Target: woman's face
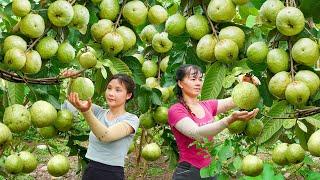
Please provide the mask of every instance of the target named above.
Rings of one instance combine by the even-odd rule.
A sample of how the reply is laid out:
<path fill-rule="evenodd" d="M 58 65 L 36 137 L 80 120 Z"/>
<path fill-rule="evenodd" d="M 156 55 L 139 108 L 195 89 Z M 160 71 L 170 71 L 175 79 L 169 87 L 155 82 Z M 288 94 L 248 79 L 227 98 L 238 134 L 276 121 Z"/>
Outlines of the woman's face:
<path fill-rule="evenodd" d="M 112 79 L 107 86 L 106 92 L 105 93 L 105 97 L 109 107 L 118 107 L 124 105 L 128 99 L 132 96 L 132 93 L 127 93 L 127 91 L 126 86 L 117 79 Z"/>
<path fill-rule="evenodd" d="M 203 84 L 202 75 L 203 74 L 199 73 L 191 72 L 194 70 L 190 70 L 192 71 L 181 80 L 183 81 L 178 81 L 178 84 L 184 94 L 189 96 L 192 97 L 198 97 L 198 96 L 201 92 Z"/>

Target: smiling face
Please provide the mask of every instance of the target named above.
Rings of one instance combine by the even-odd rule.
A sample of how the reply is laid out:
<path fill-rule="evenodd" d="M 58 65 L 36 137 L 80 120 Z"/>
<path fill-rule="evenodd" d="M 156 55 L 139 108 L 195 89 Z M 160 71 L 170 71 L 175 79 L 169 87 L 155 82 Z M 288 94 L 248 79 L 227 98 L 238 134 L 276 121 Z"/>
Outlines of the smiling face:
<path fill-rule="evenodd" d="M 185 76 L 183 79 L 178 81 L 178 85 L 181 89 L 183 94 L 193 98 L 199 97 L 198 96 L 201 92 L 203 84 L 203 75 L 198 69 L 194 69 L 191 67 L 189 67 Z"/>
<path fill-rule="evenodd" d="M 132 93 L 128 93 L 127 89 L 124 83 L 123 83 L 117 79 L 112 79 L 108 84 L 106 89 L 105 96 L 107 103 L 110 108 L 116 107 L 123 106 L 125 105 L 126 101 L 130 99 L 132 95 Z"/>

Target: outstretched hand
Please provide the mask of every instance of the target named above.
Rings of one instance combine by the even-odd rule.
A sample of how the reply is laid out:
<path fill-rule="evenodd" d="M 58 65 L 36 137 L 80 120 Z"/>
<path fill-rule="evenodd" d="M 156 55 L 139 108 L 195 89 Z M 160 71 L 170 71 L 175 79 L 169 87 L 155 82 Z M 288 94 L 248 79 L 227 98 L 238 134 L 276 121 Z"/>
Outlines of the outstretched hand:
<path fill-rule="evenodd" d="M 238 82 L 248 82 L 253 84 L 257 86 L 257 85 L 261 85 L 261 83 L 259 79 L 255 76 L 249 73 L 245 73 L 247 74 L 242 74 L 237 77 Z"/>
<path fill-rule="evenodd" d="M 74 70 L 70 69 L 67 69 L 61 72 L 61 76 L 65 77 L 69 77 L 74 78 L 78 77 L 82 74 L 77 74 L 78 72 Z"/>
<path fill-rule="evenodd" d="M 85 101 L 80 100 L 78 95 L 79 94 L 75 92 L 71 92 L 68 97 L 69 102 L 76 108 L 80 111 L 82 112 L 86 112 L 87 111 L 91 108 L 92 104 L 91 98 Z"/>
<path fill-rule="evenodd" d="M 243 121 L 248 121 L 256 116 L 259 111 L 259 109 L 257 108 L 249 112 L 247 111 L 236 111 L 234 112 L 230 115 L 232 120 L 233 120 L 233 122 L 238 120 Z"/>

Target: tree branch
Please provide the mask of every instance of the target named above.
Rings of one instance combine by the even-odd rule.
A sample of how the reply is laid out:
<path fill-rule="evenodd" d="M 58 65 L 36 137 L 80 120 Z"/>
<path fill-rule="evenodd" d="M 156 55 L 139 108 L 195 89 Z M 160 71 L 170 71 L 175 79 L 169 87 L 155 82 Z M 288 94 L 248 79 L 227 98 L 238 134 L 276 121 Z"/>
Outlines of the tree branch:
<path fill-rule="evenodd" d="M 80 74 L 85 71 L 85 69 L 81 70 L 74 74 L 67 76 L 62 76 L 60 75 L 55 77 L 43 78 L 35 78 L 37 79 L 27 77 L 25 76 L 21 76 L 15 73 L 13 73 L 0 69 L 0 78 L 2 78 L 8 81 L 18 83 L 28 83 L 33 84 L 48 85 L 52 85 L 61 83 L 62 80 L 68 78 L 72 77 L 76 77 Z"/>
<path fill-rule="evenodd" d="M 301 110 L 300 109 L 294 110 L 296 111 L 290 114 L 294 114 L 294 116 L 292 117 L 275 117 L 264 114 L 260 114 L 263 116 L 268 118 L 277 119 L 297 119 L 306 117 L 314 115 L 320 113 L 320 107 L 312 107 L 314 108 L 310 108 Z"/>

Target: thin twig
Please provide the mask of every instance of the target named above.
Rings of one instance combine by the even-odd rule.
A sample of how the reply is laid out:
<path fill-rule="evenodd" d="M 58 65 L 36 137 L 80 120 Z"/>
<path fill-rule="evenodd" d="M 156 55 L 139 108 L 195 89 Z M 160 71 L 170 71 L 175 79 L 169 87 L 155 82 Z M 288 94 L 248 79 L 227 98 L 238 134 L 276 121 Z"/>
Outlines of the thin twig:
<path fill-rule="evenodd" d="M 140 140 L 139 149 L 139 151 L 137 159 L 137 168 L 139 166 L 141 158 L 141 154 L 143 143 L 143 138 L 145 133 L 145 129 L 143 127 Z"/>
<path fill-rule="evenodd" d="M 20 77 L 24 80 L 25 83 L 28 87 L 35 97 L 36 101 L 38 101 L 37 95 L 36 94 L 32 88 L 30 86 L 23 76 Z"/>
<path fill-rule="evenodd" d="M 37 42 L 46 34 L 48 33 L 46 32 L 48 32 L 50 28 L 47 28 L 42 35 L 35 40 L 27 49 L 25 52 L 27 52 L 34 47 Z"/>
<path fill-rule="evenodd" d="M 45 144 L 50 155 L 53 156 L 53 155 L 47 142 L 45 140 Z"/>
<path fill-rule="evenodd" d="M 1 145 L 0 148 L 0 157 L 1 157 L 4 151 L 4 145 Z"/>
<path fill-rule="evenodd" d="M 138 152 L 137 160 L 136 165 L 136 169 L 135 178 L 137 178 L 138 174 L 139 176 L 138 171 L 140 168 L 141 155 L 143 143 L 143 138 L 145 133 L 145 129 L 143 128 L 142 127 L 142 132 L 141 134 L 139 147 Z"/>
<path fill-rule="evenodd" d="M 292 174 L 296 173 L 299 169 L 302 169 L 300 168 L 304 166 L 304 162 L 301 162 L 297 169 L 296 170 L 292 172 Z"/>
<path fill-rule="evenodd" d="M 291 65 L 291 74 L 292 80 L 293 82 L 295 78 L 294 77 L 295 70 L 294 69 L 294 64 L 292 56 L 292 46 L 291 37 L 288 41 L 289 56 Z"/>
<path fill-rule="evenodd" d="M 293 0 L 293 6 L 296 7 L 297 6 L 295 0 Z"/>
<path fill-rule="evenodd" d="M 270 47 L 274 48 L 277 46 L 278 46 L 279 41 L 281 37 L 281 34 L 277 31 L 273 40 L 274 41 L 269 42 L 272 44 L 268 47 L 272 46 Z"/>
<path fill-rule="evenodd" d="M 149 9 L 151 7 L 147 0 L 143 1 L 146 3 L 144 3 Z"/>
<path fill-rule="evenodd" d="M 212 22 L 207 13 L 207 10 L 205 6 L 204 1 L 202 1 L 202 6 L 205 12 L 205 14 L 207 18 L 207 20 L 208 20 L 214 35 L 215 35 L 215 36 L 218 42 L 219 40 L 219 36 L 218 38 L 217 32 Z"/>
<path fill-rule="evenodd" d="M 12 144 L 12 142 L 8 143 L 14 153 L 16 150 L 16 149 Z"/>
<path fill-rule="evenodd" d="M 161 73 L 160 64 L 163 59 L 163 56 L 159 56 L 161 57 L 158 57 L 157 66 L 158 64 L 158 72 L 157 79 L 160 83 L 161 76 Z"/>
<path fill-rule="evenodd" d="M 308 28 L 304 27 L 304 28 L 311 37 L 315 40 L 317 40 L 317 37 L 312 34 L 309 30 Z M 307 24 L 309 24 L 308 22 Z M 310 25 L 309 27 L 311 27 Z"/>
<path fill-rule="evenodd" d="M 71 0 L 70 3 L 72 5 L 77 1 L 75 0 Z"/>
<path fill-rule="evenodd" d="M 31 10 L 34 12 L 47 11 L 49 9 L 34 9 L 36 10 Z"/>
<path fill-rule="evenodd" d="M 17 33 L 19 30 L 20 25 L 20 21 L 18 22 L 17 23 L 12 29 L 11 32 L 13 33 Z"/>
<path fill-rule="evenodd" d="M 115 24 L 114 29 L 116 29 L 119 25 L 122 14 L 123 9 L 125 4 L 126 4 L 126 0 L 124 0 L 122 4 L 122 6 L 117 19 Z"/>

